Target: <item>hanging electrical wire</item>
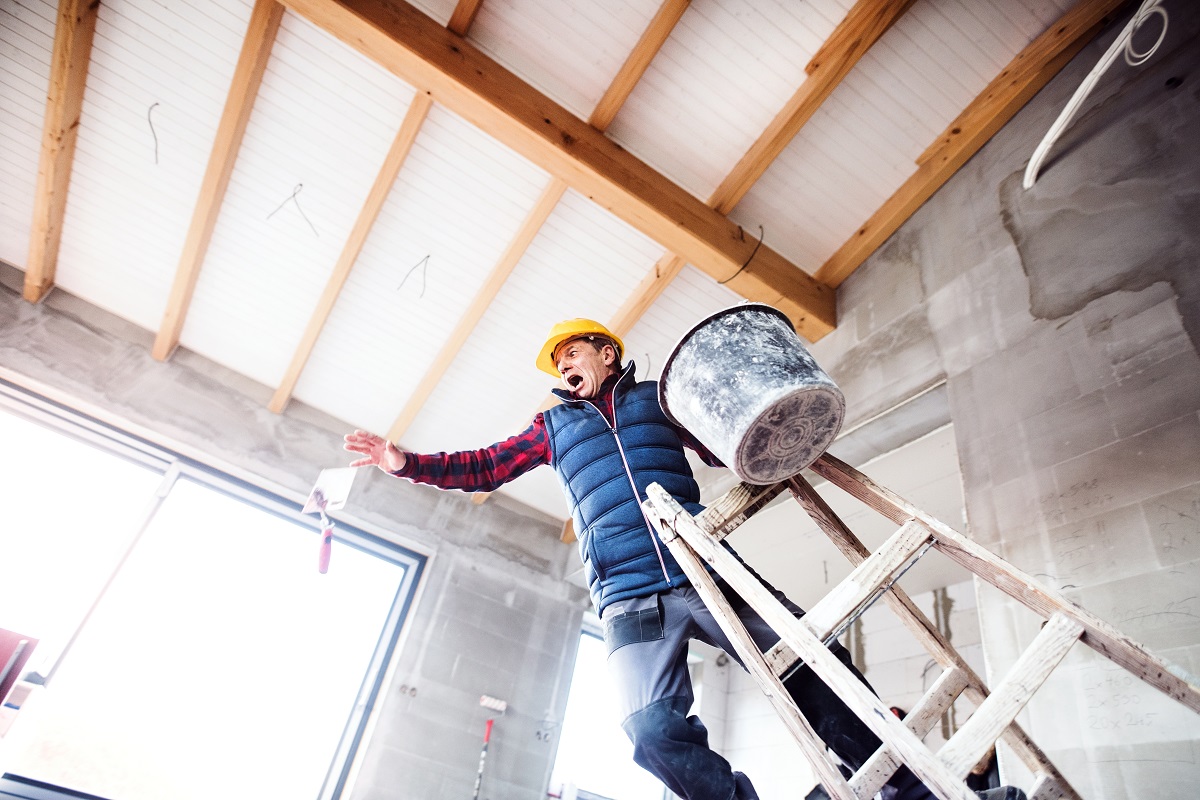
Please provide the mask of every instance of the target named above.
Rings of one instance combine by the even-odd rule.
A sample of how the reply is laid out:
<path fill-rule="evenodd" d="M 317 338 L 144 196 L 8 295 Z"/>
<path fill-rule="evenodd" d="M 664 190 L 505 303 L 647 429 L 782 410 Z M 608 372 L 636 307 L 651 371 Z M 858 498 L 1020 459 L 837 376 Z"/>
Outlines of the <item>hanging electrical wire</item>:
<path fill-rule="evenodd" d="M 1167 11 L 1159 5 L 1163 0 L 1145 0 L 1101 59 L 1084 80 L 1035 150 L 1024 173 L 1023 188 L 1030 189 L 1036 181 L 1038 172 L 1050 149 L 1066 128 L 1104 73 L 1116 59 L 1117 55 L 1123 52 L 1126 63 L 1133 67 L 1141 65 L 1153 55 L 1164 41 L 1169 21 Z M 1162 28 L 1156 42 L 1146 50 L 1139 52 L 1134 45 L 1133 36 L 1149 18 L 1156 15 L 1161 17 Z"/>

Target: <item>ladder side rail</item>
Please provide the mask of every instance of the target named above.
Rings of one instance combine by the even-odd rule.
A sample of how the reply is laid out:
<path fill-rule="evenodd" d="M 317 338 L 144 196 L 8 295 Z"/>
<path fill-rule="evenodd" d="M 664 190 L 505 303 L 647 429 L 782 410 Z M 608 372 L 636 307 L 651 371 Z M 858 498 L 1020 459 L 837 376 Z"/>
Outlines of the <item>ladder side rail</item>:
<path fill-rule="evenodd" d="M 900 586 L 894 586 L 886 593 L 885 598 L 892 610 L 937 663 L 945 669 L 957 668 L 969 679 L 965 695 L 977 708 L 989 696 L 985 681 L 961 657 L 949 642 Z M 856 565 L 869 556 L 870 552 L 865 546 L 807 481 L 797 474 L 787 482 L 794 497 L 826 533 L 852 564 Z M 1060 786 L 1067 788 L 1063 795 L 1064 800 L 1080 800 L 1079 796 L 1036 743 L 1014 722 L 1002 737 L 1031 772 L 1040 775 L 1054 776 Z"/>
<path fill-rule="evenodd" d="M 1083 626 L 1061 613 L 1055 613 L 1021 655 L 998 686 L 940 750 L 938 756 L 954 774 L 964 778 L 998 739 L 1062 660 L 1083 632 Z"/>
<path fill-rule="evenodd" d="M 851 573 L 807 611 L 804 621 L 819 639 L 826 641 L 848 621 L 859 615 L 882 594 L 888 581 L 905 567 L 930 539 L 931 535 L 927 528 L 915 520 L 909 520 L 871 555 L 856 566 Z"/>
<path fill-rule="evenodd" d="M 902 721 L 918 738 L 923 739 L 969 684 L 969 679 L 963 671 L 957 668 L 951 668 L 943 672 Z M 889 747 L 881 746 L 850 779 L 850 785 L 860 797 L 873 797 L 902 764 Z"/>
<path fill-rule="evenodd" d="M 714 568 L 746 602 L 750 604 L 805 662 L 883 742 L 893 749 L 906 765 L 942 800 L 977 800 L 976 796 L 894 715 L 870 689 L 848 670 L 844 664 L 803 624 L 799 624 L 762 584 L 751 576 L 733 554 L 704 534 L 691 516 L 658 483 L 647 486 L 648 505 L 655 509 L 651 518 L 664 539 L 682 537 L 695 553 Z"/>
<path fill-rule="evenodd" d="M 1095 615 L 1072 603 L 1056 591 L 1040 585 L 1033 578 L 892 492 L 876 484 L 860 472 L 826 453 L 809 467 L 816 472 L 898 524 L 911 517 L 925 523 L 933 533 L 937 548 L 955 561 L 1045 618 L 1061 611 L 1085 629 L 1080 640 L 1105 657 L 1194 711 L 1200 712 L 1200 681 L 1151 653 L 1138 643 Z"/>
<path fill-rule="evenodd" d="M 695 517 L 698 524 L 703 530 L 720 540 L 726 537 L 742 524 L 767 505 L 785 490 L 786 484 L 782 482 L 766 486 L 744 483 L 735 486 L 711 504 Z"/>
<path fill-rule="evenodd" d="M 797 708 L 779 677 L 755 644 L 713 578 L 702 565 L 699 557 L 686 540 L 680 537 L 668 522 L 680 515 L 687 518 L 698 531 L 694 518 L 676 504 L 671 508 L 658 503 L 652 491 L 643 505 L 660 538 L 667 546 L 737 652 L 738 656 L 754 678 L 817 773 L 818 778 L 833 800 L 867 800 L 855 795 L 844 777 L 826 753 L 826 746 Z M 746 580 L 753 580 L 744 566 L 734 560 L 734 564 Z M 772 598 L 782 612 L 787 610 Z M 732 585 L 731 576 L 722 575 Z M 657 484 L 652 484 L 650 489 L 659 488 Z"/>

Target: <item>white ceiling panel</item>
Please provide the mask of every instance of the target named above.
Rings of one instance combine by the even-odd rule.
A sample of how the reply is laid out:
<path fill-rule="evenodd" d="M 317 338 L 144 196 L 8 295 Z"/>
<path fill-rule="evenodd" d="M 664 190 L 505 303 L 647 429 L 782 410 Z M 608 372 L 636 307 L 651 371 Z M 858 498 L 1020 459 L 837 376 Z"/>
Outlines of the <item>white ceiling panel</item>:
<path fill-rule="evenodd" d="M 569 4 L 556 0 L 487 0 L 482 5 L 468 36 L 480 49 L 579 117 L 587 119 L 658 9 L 659 0 L 612 0 L 602 3 Z"/>
<path fill-rule="evenodd" d="M 117 1 L 100 5 L 72 173 L 56 279 L 61 287 L 145 328 L 155 330 L 160 321 L 250 13 L 250 3 L 232 0 L 222 3 L 156 3 L 149 0 Z"/>
<path fill-rule="evenodd" d="M 25 0 L 25 2 L 0 4 L 0 109 L 0 176 L 0 258 L 23 269 L 28 255 L 30 226 L 33 214 L 39 153 L 52 54 L 56 12 L 55 5 L 47 0 Z"/>
<path fill-rule="evenodd" d="M 844 80 L 729 216 L 750 230 L 763 224 L 767 241 L 783 255 L 812 273 L 824 262 L 917 170 L 916 159 L 1017 53 L 1045 29 L 1037 16 L 1021 15 L 1024 27 L 1018 27 L 994 8 L 985 9 L 957 0 L 921 0 L 889 30 Z"/>
<path fill-rule="evenodd" d="M 419 451 L 482 447 L 518 432 L 555 382 L 551 377 L 536 370 L 533 361 L 553 323 L 569 317 L 610 318 L 661 256 L 661 247 L 573 191 L 568 191 L 528 251 L 406 436 L 403 445 Z"/>
<path fill-rule="evenodd" d="M 850 6 L 849 0 L 828 0 L 801 3 L 753 0 L 694 0 L 609 131 L 619 143 L 701 199 L 706 200 L 805 80 L 804 67 Z"/>
<path fill-rule="evenodd" d="M 181 344 L 266 385 L 278 385 L 382 164 L 415 90 L 296 15 L 285 13 L 246 133 L 180 339 Z"/>
<path fill-rule="evenodd" d="M 435 104 L 332 313 L 295 393 L 297 398 L 364 429 L 386 432 L 426 372 L 443 344 L 510 243 L 549 180 L 548 176 L 500 143 Z"/>

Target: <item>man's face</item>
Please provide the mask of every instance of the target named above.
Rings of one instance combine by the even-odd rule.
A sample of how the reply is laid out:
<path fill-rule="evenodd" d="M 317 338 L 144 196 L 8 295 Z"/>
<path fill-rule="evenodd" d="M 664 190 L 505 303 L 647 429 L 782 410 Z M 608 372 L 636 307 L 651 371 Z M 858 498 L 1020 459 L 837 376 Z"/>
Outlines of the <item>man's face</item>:
<path fill-rule="evenodd" d="M 616 359 L 614 348 L 610 345 L 605 345 L 598 349 L 586 339 L 578 338 L 560 345 L 555 354 L 555 363 L 562 377 L 563 385 L 577 396 L 584 399 L 591 399 L 597 395 L 604 380 L 613 370 Z"/>

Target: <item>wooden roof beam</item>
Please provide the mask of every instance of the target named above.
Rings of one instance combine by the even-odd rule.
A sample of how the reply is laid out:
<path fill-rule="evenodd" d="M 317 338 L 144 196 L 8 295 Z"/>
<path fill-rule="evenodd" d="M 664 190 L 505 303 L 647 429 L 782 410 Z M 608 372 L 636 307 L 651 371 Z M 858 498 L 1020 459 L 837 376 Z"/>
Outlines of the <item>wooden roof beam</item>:
<path fill-rule="evenodd" d="M 654 58 L 661 49 L 690 4 L 690 0 L 667 0 L 660 7 L 589 117 L 589 124 L 601 131 L 607 130 Z"/>
<path fill-rule="evenodd" d="M 152 349 L 153 358 L 161 361 L 167 359 L 177 346 L 199 275 L 241 144 L 285 8 L 272 0 L 257 0 L 253 9 L 195 207 L 161 324 Z"/>
<path fill-rule="evenodd" d="M 413 145 L 433 102 L 427 94 L 418 92 L 413 99 L 344 246 L 287 370 L 268 407 L 272 412 L 281 413 L 287 404 L 345 283 Z"/>
<path fill-rule="evenodd" d="M 755 252 L 757 242 L 734 224 L 523 81 L 470 44 L 400 0 L 384 5 L 372 0 L 284 0 L 290 8 L 411 83 L 431 92 L 435 100 L 472 122 L 665 247 L 749 299 L 776 304 L 791 315 L 800 332 L 812 341 L 821 338 L 836 325 L 835 293 L 764 245 Z"/>
<path fill-rule="evenodd" d="M 473 332 L 507 279 L 567 189 L 567 183 L 560 178 L 552 178 L 512 241 L 458 322 L 390 429 L 387 438 L 393 442 L 401 439 Z M 647 67 L 668 37 L 691 0 L 665 0 L 588 120 L 598 130 L 605 130 L 629 96 Z M 481 493 L 476 495 L 480 503 L 488 495 Z"/>
<path fill-rule="evenodd" d="M 426 93 L 418 92 L 411 103 L 358 217 L 280 384 L 268 405 L 272 412 L 281 413 L 289 401 L 309 358 L 373 226 L 408 156 L 432 105 L 432 98 Z M 447 27 L 460 36 L 465 35 L 483 0 L 459 0 Z"/>
<path fill-rule="evenodd" d="M 1041 89 L 1080 50 L 1113 19 L 1127 0 L 1082 0 L 1017 55 L 918 159 L 919 169 L 814 273 L 817 280 L 836 288 L 879 247 Z"/>
<path fill-rule="evenodd" d="M 911 6 L 916 0 L 860 0 L 851 9 L 805 66 L 807 78 L 788 102 L 710 197 L 708 204 L 721 214 L 729 214 L 738 203 L 869 49 L 880 39 Z"/>
<path fill-rule="evenodd" d="M 30 246 L 22 294 L 27 301 L 35 303 L 44 298 L 54 284 L 65 209 L 86 80 L 99 5 L 98 0 L 59 0 L 36 188 L 30 235 Z"/>

